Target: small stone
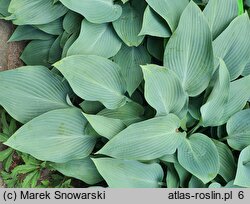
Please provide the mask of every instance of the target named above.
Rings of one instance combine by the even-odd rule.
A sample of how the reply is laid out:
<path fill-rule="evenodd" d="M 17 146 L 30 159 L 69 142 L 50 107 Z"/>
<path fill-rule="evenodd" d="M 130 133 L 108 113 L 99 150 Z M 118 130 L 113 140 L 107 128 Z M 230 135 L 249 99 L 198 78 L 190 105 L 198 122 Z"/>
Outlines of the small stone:
<path fill-rule="evenodd" d="M 0 20 L 0 71 L 12 69 L 22 66 L 23 66 L 23 63 L 19 58 L 26 44 L 26 42 L 13 42 L 9 43 L 7 42 L 13 32 L 15 28 L 15 26 L 9 22 L 2 20 Z"/>

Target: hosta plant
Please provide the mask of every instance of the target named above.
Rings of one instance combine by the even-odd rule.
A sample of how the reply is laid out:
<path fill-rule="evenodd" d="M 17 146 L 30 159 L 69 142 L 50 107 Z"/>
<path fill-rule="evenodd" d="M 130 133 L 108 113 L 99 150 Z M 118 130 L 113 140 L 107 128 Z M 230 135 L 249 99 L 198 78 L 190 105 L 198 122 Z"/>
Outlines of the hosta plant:
<path fill-rule="evenodd" d="M 0 103 L 10 115 L 23 124 L 4 144 L 46 162 L 64 175 L 76 178 L 90 185 L 95 185 L 104 180 L 109 187 L 239 187 L 250 187 L 250 111 L 249 107 L 250 91 L 250 22 L 247 10 L 250 1 L 226 0 L 193 1 L 185 0 L 95 0 L 89 1 L 69 0 L 34 0 L 7 0 L 1 2 L 1 13 L 4 19 L 10 20 L 18 26 L 9 41 L 31 40 L 20 58 L 28 65 L 17 69 L 0 73 Z"/>

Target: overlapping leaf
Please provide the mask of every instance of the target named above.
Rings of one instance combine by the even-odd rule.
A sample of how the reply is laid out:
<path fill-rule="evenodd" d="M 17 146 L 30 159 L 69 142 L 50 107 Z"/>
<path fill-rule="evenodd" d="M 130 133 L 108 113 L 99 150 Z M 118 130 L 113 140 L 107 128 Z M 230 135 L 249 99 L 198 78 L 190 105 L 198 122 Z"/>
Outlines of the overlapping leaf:
<path fill-rule="evenodd" d="M 173 71 L 166 68 L 155 65 L 148 65 L 142 66 L 145 82 L 145 97 L 147 101 L 152 107 L 156 109 L 158 115 L 166 115 L 169 113 L 173 113 L 179 116 L 183 115 L 181 112 L 187 100 L 187 96 L 185 92 L 182 87 L 181 82 Z M 184 110 L 185 113 L 188 110 Z"/>
<path fill-rule="evenodd" d="M 86 100 L 79 104 L 79 105 L 82 109 L 84 113 L 91 114 L 96 114 L 102 110 L 103 108 L 104 110 L 104 106 L 102 105 L 103 104 L 97 101 L 88 101 Z"/>
<path fill-rule="evenodd" d="M 238 4 L 237 0 L 227 0 L 226 4 L 224 0 L 209 0 L 208 4 L 207 5 L 204 10 L 204 15 L 206 16 L 207 20 L 212 32 L 213 39 L 215 39 L 219 34 L 223 32 L 223 31 L 238 14 Z"/>
<path fill-rule="evenodd" d="M 143 13 L 140 11 L 138 11 L 128 3 L 122 6 L 122 13 L 121 17 L 117 20 L 113 22 L 113 26 L 115 30 L 118 35 L 123 41 L 127 46 L 139 46 L 143 40 L 145 36 L 139 36 L 140 31 L 142 26 Z"/>
<path fill-rule="evenodd" d="M 178 160 L 181 165 L 187 170 L 205 183 L 205 184 L 215 178 L 219 171 L 220 166 L 219 159 L 219 154 L 217 149 L 213 142 L 210 138 L 205 135 L 198 133 L 196 133 L 192 135 L 187 139 L 181 141 L 183 141 L 181 145 L 179 146 L 178 151 Z"/>
<path fill-rule="evenodd" d="M 149 5 L 152 8 L 161 16 L 166 20 L 168 24 L 172 31 L 174 31 L 177 27 L 179 20 L 180 17 L 183 11 L 190 1 L 186 0 L 147 0 L 146 1 Z"/>
<path fill-rule="evenodd" d="M 166 183 L 168 188 L 178 188 L 179 186 L 179 177 L 173 165 L 172 164 L 168 164 L 167 169 Z"/>
<path fill-rule="evenodd" d="M 234 181 L 234 185 L 236 185 L 244 187 L 250 187 L 250 180 L 249 176 L 250 172 L 250 146 L 248 146 L 242 150 L 239 157 L 237 169 L 236 177 Z"/>
<path fill-rule="evenodd" d="M 247 64 L 242 73 L 243 77 L 244 76 L 250 75 L 250 62 L 248 63 Z"/>
<path fill-rule="evenodd" d="M 112 57 L 117 54 L 121 47 L 122 43 L 114 31 L 111 25 L 107 23 L 103 24 L 95 24 L 91 23 L 84 19 L 82 22 L 81 26 L 81 30 L 80 34 L 78 38 L 72 45 L 69 49 L 67 54 L 68 56 L 73 55 L 77 55 L 81 54 L 88 55 L 97 55 L 102 56 L 108 58 Z"/>
<path fill-rule="evenodd" d="M 123 45 L 121 49 L 113 59 L 121 68 L 121 72 L 126 82 L 126 84 L 127 90 L 130 95 L 132 95 L 134 91 L 135 91 L 142 81 L 143 80 L 143 76 L 142 71 L 140 65 L 144 65 L 151 62 L 151 58 L 144 46 L 134 47 L 129 47 L 125 45 Z"/>
<path fill-rule="evenodd" d="M 79 109 L 75 108 L 69 108 L 65 109 L 61 109 L 48 112 L 42 115 L 35 118 L 23 126 L 13 135 L 10 138 L 5 144 L 19 151 L 30 154 L 39 160 L 50 161 L 58 163 L 62 163 L 87 157 L 92 151 L 95 145 L 96 137 L 84 134 L 84 130 L 87 122 Z"/>
<path fill-rule="evenodd" d="M 74 32 L 79 30 L 79 28 L 81 25 L 82 20 L 82 16 L 81 15 L 69 10 L 65 16 L 63 20 L 63 25 L 62 25 L 65 31 L 70 34 L 74 33 Z"/>
<path fill-rule="evenodd" d="M 182 14 L 180 20 L 177 30 L 173 34 L 170 39 L 166 47 L 164 58 L 164 65 L 175 72 L 178 76 L 182 82 L 184 89 L 188 94 L 190 96 L 197 96 L 206 89 L 211 78 L 213 71 L 213 54 L 211 33 L 208 25 L 204 16 L 199 8 L 195 3 L 191 1 Z"/>
<path fill-rule="evenodd" d="M 80 2 L 79 4 L 79 0 L 60 0 L 60 2 L 70 9 L 76 12 L 81 14 L 89 21 L 93 23 L 102 23 L 111 22 L 117 19 L 121 16 L 122 10 L 121 6 L 118 5 L 113 3 L 113 0 L 85 0 Z"/>
<path fill-rule="evenodd" d="M 11 0 L 0 0 L 0 18 L 1 20 L 3 16 L 3 18 L 10 15 L 9 11 L 8 13 L 8 8 Z"/>
<path fill-rule="evenodd" d="M 143 23 L 142 28 L 139 34 L 140 35 L 148 35 L 160 37 L 169 37 L 171 36 L 171 32 L 168 26 L 164 20 L 153 11 L 153 9 L 148 6 L 147 7 L 144 13 Z"/>
<path fill-rule="evenodd" d="M 10 36 L 9 42 L 17 41 L 28 40 L 48 40 L 52 38 L 52 36 L 51 35 L 44 32 L 29 25 L 26 25 L 22 26 L 18 26 L 15 30 L 11 37 Z"/>
<path fill-rule="evenodd" d="M 156 188 L 160 187 L 160 184 L 163 178 L 163 171 L 160 165 L 155 163 L 149 164 L 144 164 L 137 161 L 131 161 L 106 158 L 93 159 L 93 160 L 98 170 L 108 184 L 112 188 Z"/>
<path fill-rule="evenodd" d="M 230 79 L 233 80 L 241 75 L 245 67 L 249 61 L 250 55 L 249 48 L 250 50 L 250 42 L 248 37 L 250 32 L 250 23 L 249 18 L 247 13 L 239 16 L 233 20 L 223 33 L 222 33 L 215 39 L 213 43 L 214 51 L 215 56 L 223 59 L 224 60 L 230 74 Z"/>
<path fill-rule="evenodd" d="M 219 154 L 220 168 L 219 172 L 218 174 L 222 176 L 224 179 L 224 180 L 228 182 L 234 179 L 236 171 L 236 165 L 235 160 L 233 156 L 232 152 L 229 147 L 225 144 L 216 140 L 213 140 L 214 144 L 215 144 Z"/>
<path fill-rule="evenodd" d="M 10 16 L 5 19 L 10 20 L 12 20 L 13 23 L 18 25 L 22 25 L 33 24 L 33 25 L 44 24 L 49 23 L 57 19 L 62 16 L 67 12 L 67 8 L 62 5 L 61 3 L 53 4 L 53 1 L 49 0 L 21 0 L 23 1 L 17 0 L 11 0 L 8 10 L 11 14 Z"/>
<path fill-rule="evenodd" d="M 48 111 L 58 109 L 70 107 L 69 106 L 66 101 L 67 94 L 70 94 L 70 89 L 67 83 L 63 82 L 61 78 L 52 74 L 46 67 L 38 66 L 25 66 L 27 67 L 22 67 L 15 70 L 5 71 L 0 73 L 1 88 L 0 91 L 0 103 L 8 112 L 13 117 L 20 122 L 25 123 L 34 118 Z"/>
<path fill-rule="evenodd" d="M 230 78 L 229 73 L 225 64 L 223 60 L 221 58 L 220 60 L 220 65 L 218 74 L 216 82 L 212 91 L 205 104 L 201 107 L 200 112 L 201 110 L 202 123 L 204 126 L 208 126 L 218 124 L 218 120 L 220 123 L 220 121 L 224 114 L 224 108 L 227 103 L 228 103 L 230 84 Z"/>
<path fill-rule="evenodd" d="M 99 101 L 103 103 L 106 107 L 110 109 L 114 109 L 124 105 L 126 101 L 126 97 L 123 95 L 125 91 L 125 83 L 121 75 L 119 66 L 113 62 L 109 60 L 99 56 L 89 55 L 76 55 L 65 58 L 58 62 L 54 65 L 64 76 L 69 82 L 73 90 L 77 95 L 86 100 L 95 101 Z"/>
<path fill-rule="evenodd" d="M 139 122 L 143 120 L 144 108 L 140 105 L 136 103 L 132 102 L 128 102 L 123 106 L 114 110 L 106 109 L 101 110 L 98 114 L 99 115 L 110 118 L 118 119 L 122 120 L 125 125 L 128 126 L 134 123 Z"/>
<path fill-rule="evenodd" d="M 249 145 L 250 145 L 250 109 L 246 109 L 239 112 L 234 115 L 228 120 L 227 125 L 228 138 L 227 141 L 230 147 L 237 150 L 242 150 Z"/>
<path fill-rule="evenodd" d="M 230 117 L 239 111 L 242 110 L 246 103 L 250 97 L 250 85 L 249 81 L 250 79 L 250 75 L 234 81 L 229 83 L 229 75 L 225 66 L 222 62 L 222 66 L 220 66 L 219 76 L 213 90 L 208 98 L 207 102 L 201 107 L 202 123 L 203 126 L 218 126 L 223 124 L 227 122 Z"/>
<path fill-rule="evenodd" d="M 175 164 L 174 162 L 174 167 L 179 177 L 180 183 L 180 187 L 184 187 L 187 186 L 188 183 L 190 178 L 191 174 L 177 162 Z"/>
<path fill-rule="evenodd" d="M 158 158 L 163 156 L 167 154 L 173 154 L 187 133 L 183 132 L 179 132 L 178 129 L 180 125 L 180 121 L 177 116 L 170 114 L 163 117 L 159 117 L 133 124 L 118 134 L 109 141 L 97 154 L 104 154 L 115 158 L 122 159 L 145 160 L 150 160 Z"/>
<path fill-rule="evenodd" d="M 56 19 L 56 20 L 46 24 L 45 24 L 38 25 L 34 26 L 41 30 L 45 32 L 46 33 L 53 35 L 59 35 L 63 33 L 63 27 L 62 23 L 63 19 L 61 18 L 60 18 Z"/>
<path fill-rule="evenodd" d="M 107 138 L 108 139 L 110 139 L 120 132 L 124 129 L 126 128 L 126 126 L 123 122 L 123 121 L 119 119 L 104 117 L 106 116 L 96 115 L 84 114 L 84 115 L 88 121 L 97 133 Z"/>
<path fill-rule="evenodd" d="M 90 158 L 91 157 L 85 157 L 87 158 L 77 160 L 73 160 L 65 163 L 52 163 L 51 166 L 66 176 L 76 178 L 84 182 L 92 185 L 97 183 L 103 180 L 101 176 L 97 170 L 93 162 Z"/>
<path fill-rule="evenodd" d="M 148 51 L 152 56 L 161 61 L 163 61 L 164 49 L 164 40 L 162 38 L 154 37 L 148 37 L 147 42 L 147 47 Z"/>
<path fill-rule="evenodd" d="M 51 38 L 47 40 L 34 40 L 29 43 L 25 48 L 20 58 L 27 64 L 32 65 L 40 65 L 47 66 L 49 67 L 50 65 L 48 61 L 49 59 L 49 53 L 50 49 L 53 44 L 55 40 L 55 38 Z"/>
<path fill-rule="evenodd" d="M 202 181 L 193 175 L 190 180 L 188 184 L 188 188 L 205 188 L 206 186 Z"/>

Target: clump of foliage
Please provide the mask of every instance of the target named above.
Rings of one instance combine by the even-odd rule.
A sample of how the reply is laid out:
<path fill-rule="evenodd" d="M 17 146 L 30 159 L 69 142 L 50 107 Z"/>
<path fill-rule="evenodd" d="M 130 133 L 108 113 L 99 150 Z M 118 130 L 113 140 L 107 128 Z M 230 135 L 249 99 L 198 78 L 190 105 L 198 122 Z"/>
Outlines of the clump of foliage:
<path fill-rule="evenodd" d="M 250 111 L 249 107 L 250 91 L 250 23 L 248 13 L 243 11 L 249 7 L 249 1 L 244 1 L 232 0 L 191 1 L 187 0 L 95 0 L 89 1 L 69 0 L 2 0 L 0 10 L 4 19 L 10 20 L 18 26 L 9 41 L 31 40 L 20 58 L 28 65 L 17 69 L 0 73 L 0 103 L 11 116 L 23 124 L 4 144 L 47 163 L 64 175 L 78 179 L 89 185 L 95 185 L 103 180 L 111 187 L 250 187 Z"/>

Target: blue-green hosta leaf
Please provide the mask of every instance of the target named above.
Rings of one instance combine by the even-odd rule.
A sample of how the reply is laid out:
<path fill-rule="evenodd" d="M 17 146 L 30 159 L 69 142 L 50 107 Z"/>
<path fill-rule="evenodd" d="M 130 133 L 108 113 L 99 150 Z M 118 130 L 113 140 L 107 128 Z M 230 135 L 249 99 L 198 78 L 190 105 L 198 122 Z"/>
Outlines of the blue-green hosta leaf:
<path fill-rule="evenodd" d="M 162 156 L 164 157 L 159 158 L 161 161 L 171 163 L 177 163 L 178 162 L 177 158 L 177 154 L 175 153 L 173 154 L 169 154 Z"/>
<path fill-rule="evenodd" d="M 5 17 L 10 15 L 9 11 L 8 13 L 8 8 L 11 0 L 0 0 L 0 20 L 2 16 Z"/>
<path fill-rule="evenodd" d="M 144 38 L 144 36 L 139 36 L 140 31 L 142 26 L 143 16 L 143 12 L 141 12 L 137 10 L 128 3 L 123 5 L 122 6 L 122 13 L 121 17 L 117 20 L 113 22 L 113 26 L 115 30 L 118 35 L 123 41 L 127 46 L 136 46 L 136 47 L 140 45 Z"/>
<path fill-rule="evenodd" d="M 193 175 L 192 176 L 188 184 L 188 188 L 205 188 L 206 186 L 202 181 Z"/>
<path fill-rule="evenodd" d="M 64 76 L 69 82 L 74 92 L 80 97 L 86 100 L 93 101 L 99 101 L 105 105 L 108 109 L 114 109 L 122 106 L 126 103 L 126 98 L 123 94 L 125 93 L 125 83 L 121 75 L 119 66 L 110 60 L 104 58 L 99 56 L 89 55 L 77 55 L 73 56 L 70 56 L 61 60 L 54 65 Z"/>
<path fill-rule="evenodd" d="M 222 58 L 225 62 L 229 71 L 231 80 L 238 78 L 242 73 L 245 67 L 249 61 L 250 55 L 250 43 L 249 39 L 250 27 L 250 23 L 249 18 L 247 13 L 246 13 L 234 19 L 226 29 L 223 33 L 222 33 L 215 39 L 213 43 L 214 51 L 215 56 Z"/>
<path fill-rule="evenodd" d="M 167 154 L 173 154 L 187 133 L 183 132 L 179 132 L 178 129 L 180 126 L 180 121 L 177 116 L 170 114 L 163 117 L 159 117 L 137 123 L 131 125 L 111 139 L 97 154 L 103 154 L 117 158 L 121 159 L 142 160 L 150 160 L 154 159 L 159 158 Z"/>
<path fill-rule="evenodd" d="M 165 49 L 164 46 L 164 39 L 156 37 L 148 37 L 147 40 L 147 49 L 150 54 L 151 55 L 155 58 L 161 61 L 163 61 L 164 49 Z"/>
<path fill-rule="evenodd" d="M 28 40 L 48 40 L 52 38 L 52 35 L 46 33 L 40 30 L 39 30 L 32 26 L 28 25 L 22 25 L 24 26 L 19 26 L 15 29 L 14 33 L 13 33 L 8 41 L 9 42 L 19 41 Z"/>
<path fill-rule="evenodd" d="M 113 29 L 111 24 L 106 23 L 102 24 L 95 24 L 88 22 L 85 18 L 82 22 L 81 26 L 81 30 L 80 34 L 78 38 L 72 45 L 69 49 L 67 54 L 68 56 L 73 55 L 83 54 L 86 55 L 97 55 L 102 56 L 108 58 L 112 57 L 117 54 L 121 47 L 122 43 L 118 37 Z"/>
<path fill-rule="evenodd" d="M 105 106 L 101 105 L 103 104 L 97 101 L 85 101 L 87 100 L 84 101 L 78 105 L 80 106 L 84 113 L 91 114 L 96 114 L 105 108 L 103 107 Z"/>
<path fill-rule="evenodd" d="M 76 32 L 74 33 L 68 38 L 67 39 L 65 43 L 60 47 L 63 47 L 62 56 L 62 58 L 65 58 L 67 55 L 68 50 L 78 37 L 80 35 L 78 34 L 80 33 Z"/>
<path fill-rule="evenodd" d="M 70 89 L 67 83 L 64 82 L 59 78 L 53 75 L 46 67 L 38 66 L 25 66 L 27 67 L 22 67 L 15 70 L 5 71 L 0 73 L 1 88 L 0 91 L 0 104 L 7 110 L 10 115 L 21 123 L 25 123 L 34 118 L 46 112 L 57 109 L 65 108 L 69 107 L 66 101 L 67 94 L 70 94 Z"/>
<path fill-rule="evenodd" d="M 240 186 L 238 186 L 234 184 L 234 180 L 232 180 L 229 182 L 224 186 L 223 187 L 220 183 L 216 182 L 211 183 L 208 187 L 211 188 L 243 188 Z"/>
<path fill-rule="evenodd" d="M 46 33 L 53 35 L 59 35 L 63 33 L 63 18 L 60 18 L 56 19 L 56 20 L 49 23 L 38 25 L 34 26 L 41 30 L 45 32 Z"/>
<path fill-rule="evenodd" d="M 97 183 L 103 180 L 101 176 L 97 170 L 93 162 L 90 158 L 91 157 L 85 157 L 87 158 L 77 160 L 73 160 L 65 163 L 52 163 L 51 166 L 61 173 L 65 175 L 66 176 L 76 178 L 88 184 L 92 185 Z"/>
<path fill-rule="evenodd" d="M 166 22 L 154 11 L 148 5 L 144 13 L 143 22 L 142 28 L 139 34 L 140 35 L 148 35 L 160 37 L 166 38 L 171 36 L 171 32 Z"/>
<path fill-rule="evenodd" d="M 232 115 L 243 109 L 245 105 L 250 97 L 250 75 L 234 81 L 229 83 L 229 74 L 228 74 L 225 66 L 221 66 L 220 69 L 218 78 L 214 88 L 207 101 L 201 108 L 202 118 L 201 117 L 202 125 L 206 127 L 209 126 L 217 126 L 225 124 Z"/>
<path fill-rule="evenodd" d="M 75 12 L 79 13 L 85 17 L 90 22 L 99 24 L 102 23 L 111 22 L 117 19 L 121 16 L 122 10 L 121 6 L 118 5 L 113 3 L 113 0 L 87 0 L 81 1 L 79 4 L 79 0 L 60 0 L 64 5 Z"/>
<path fill-rule="evenodd" d="M 208 187 L 209 188 L 222 188 L 221 184 L 217 182 L 215 182 L 211 183 Z"/>
<path fill-rule="evenodd" d="M 140 105 L 133 102 L 128 102 L 123 106 L 117 109 L 112 110 L 108 109 L 104 109 L 97 114 L 105 117 L 117 119 L 122 120 L 125 125 L 128 126 L 134 123 L 139 122 L 143 120 L 144 108 Z"/>
<path fill-rule="evenodd" d="M 87 157 L 92 151 L 95 145 L 96 141 L 96 137 L 84 134 L 85 127 L 87 123 L 87 121 L 84 117 L 79 109 L 75 108 L 68 108 L 66 109 L 61 109 L 48 112 L 33 119 L 23 126 L 15 133 L 10 138 L 5 144 L 6 145 L 12 148 L 22 152 L 27 153 L 40 160 L 46 161 L 50 161 L 58 163 L 62 163 Z"/>
<path fill-rule="evenodd" d="M 250 109 L 245 109 L 247 110 L 243 110 L 237 113 L 230 118 L 227 123 L 227 129 L 228 137 L 227 141 L 230 147 L 237 150 L 241 150 L 250 145 Z"/>
<path fill-rule="evenodd" d="M 174 113 L 176 115 L 180 116 L 183 108 L 186 103 L 187 99 L 187 95 L 183 89 L 181 82 L 173 71 L 161 66 L 155 65 L 147 65 L 142 67 L 145 83 L 145 97 L 147 101 L 157 112 L 158 116 L 166 115 L 170 113 Z"/>
<path fill-rule="evenodd" d="M 98 158 L 93 160 L 99 172 L 111 188 L 156 188 L 160 187 L 160 183 L 162 182 L 163 176 L 163 171 L 160 165 L 156 163 L 148 164 L 144 164 L 137 161 L 133 161 L 121 160 L 109 158 Z"/>
<path fill-rule="evenodd" d="M 188 110 L 191 117 L 197 120 L 199 120 L 201 115 L 200 111 L 200 107 L 202 106 L 204 99 L 204 94 L 200 94 L 199 96 L 195 97 L 193 97 L 189 98 Z"/>
<path fill-rule="evenodd" d="M 191 174 L 177 162 L 173 164 L 175 165 L 174 166 L 177 173 L 179 177 L 180 181 L 180 187 L 182 187 L 182 188 L 187 186 L 190 178 L 191 176 Z"/>
<path fill-rule="evenodd" d="M 68 9 L 61 4 L 59 3 L 55 4 L 50 0 L 21 0 L 23 1 L 17 0 L 11 0 L 8 10 L 11 14 L 10 16 L 5 19 L 8 20 L 12 20 L 13 23 L 19 25 L 25 25 L 30 24 L 34 25 L 45 24 L 49 23 L 59 18 L 64 15 L 67 11 Z"/>
<path fill-rule="evenodd" d="M 217 148 L 219 154 L 220 168 L 220 169 L 218 174 L 222 176 L 226 182 L 228 182 L 235 178 L 236 171 L 236 165 L 235 160 L 233 156 L 232 152 L 228 147 L 228 146 L 223 143 L 218 141 L 219 140 L 213 140 L 213 141 Z"/>
<path fill-rule="evenodd" d="M 178 147 L 178 160 L 181 165 L 187 170 L 202 181 L 205 185 L 207 183 L 216 177 L 219 171 L 220 166 L 219 159 L 219 154 L 217 149 L 215 145 L 211 139 L 205 135 L 198 133 L 196 133 L 192 135 L 187 139 L 183 140 L 182 144 Z"/>
<path fill-rule="evenodd" d="M 219 70 L 215 84 L 212 91 L 209 96 L 206 102 L 200 109 L 202 121 L 203 126 L 208 126 L 212 125 L 216 126 L 221 124 L 217 124 L 217 123 L 221 118 L 224 114 L 224 107 L 226 103 L 227 105 L 229 94 L 230 82 L 230 78 L 228 70 L 223 60 L 221 58 L 220 60 L 220 65 Z M 222 108 L 217 108 L 217 107 L 221 107 Z"/>
<path fill-rule="evenodd" d="M 132 2 L 129 2 L 131 6 L 135 8 L 137 11 L 138 12 L 140 12 L 143 17 L 143 12 L 144 12 L 147 6 L 147 2 L 144 0 L 129 0 Z"/>
<path fill-rule="evenodd" d="M 61 34 L 60 37 L 59 35 L 55 41 L 54 41 L 49 50 L 48 62 L 51 63 L 51 64 L 56 62 L 61 59 L 62 51 L 62 47 L 61 49 L 60 43 L 62 36 Z"/>
<path fill-rule="evenodd" d="M 123 122 L 123 121 L 119 119 L 109 118 L 104 116 L 98 115 L 83 114 L 93 128 L 98 134 L 107 138 L 107 139 L 111 139 L 112 138 L 124 129 L 126 128 L 126 126 Z"/>
<path fill-rule="evenodd" d="M 121 71 L 126 82 L 127 91 L 131 96 L 133 93 L 138 87 L 142 81 L 143 80 L 143 76 L 142 71 L 140 65 L 144 65 L 151 62 L 151 58 L 144 46 L 134 47 L 129 47 L 125 45 L 123 45 L 120 51 L 114 57 L 114 62 L 118 64 L 121 68 Z"/>
<path fill-rule="evenodd" d="M 234 185 L 237 185 L 243 187 L 250 187 L 250 176 L 249 178 L 250 172 L 250 145 L 249 145 L 241 151 L 238 162 L 236 177 L 234 183 Z"/>
<path fill-rule="evenodd" d="M 69 10 L 65 16 L 63 20 L 63 28 L 67 33 L 71 34 L 79 30 L 80 26 L 81 28 L 82 16 L 79 14 Z"/>
<path fill-rule="evenodd" d="M 234 184 L 234 180 L 233 180 L 229 182 L 225 185 L 225 188 L 239 188 L 241 187 Z"/>
<path fill-rule="evenodd" d="M 242 76 L 245 76 L 250 75 L 250 62 L 248 62 L 244 69 L 242 73 Z"/>
<path fill-rule="evenodd" d="M 175 169 L 173 164 L 168 164 L 167 167 L 167 173 L 166 180 L 167 188 L 178 188 L 180 183 L 178 174 Z"/>
<path fill-rule="evenodd" d="M 209 1 L 207 5 L 204 10 L 204 14 L 206 17 L 208 21 L 208 23 L 212 32 L 213 39 L 215 39 L 230 23 L 238 14 L 238 5 L 237 0 L 227 0 L 226 2 L 223 0 L 209 0 Z"/>
<path fill-rule="evenodd" d="M 166 47 L 164 55 L 164 65 L 175 72 L 178 76 L 182 82 L 184 89 L 188 94 L 190 96 L 196 96 L 203 92 L 207 87 L 212 75 L 214 67 L 213 56 L 212 41 L 210 29 L 203 14 L 197 5 L 192 1 L 191 1 L 182 14 L 180 20 L 178 27 L 171 37 Z"/>
<path fill-rule="evenodd" d="M 144 98 L 142 93 L 140 89 L 143 87 L 141 86 L 140 85 L 136 91 L 135 89 L 135 91 L 131 96 L 131 100 L 136 103 L 142 105 L 144 104 Z"/>
<path fill-rule="evenodd" d="M 63 47 L 64 47 L 66 43 L 70 37 L 71 35 L 65 31 L 62 33 L 61 41 L 60 42 L 60 46 Z"/>
<path fill-rule="evenodd" d="M 183 11 L 188 4 L 189 2 L 189 0 L 146 0 L 146 1 L 149 5 L 152 8 L 161 16 L 166 20 L 168 24 L 172 31 L 174 31 L 177 27 L 180 17 Z"/>
<path fill-rule="evenodd" d="M 51 38 L 47 40 L 34 40 L 29 43 L 25 48 L 20 58 L 21 59 L 28 65 L 39 65 L 50 66 L 48 61 L 49 59 L 49 53 L 50 49 L 53 44 L 55 40 L 55 38 Z"/>

